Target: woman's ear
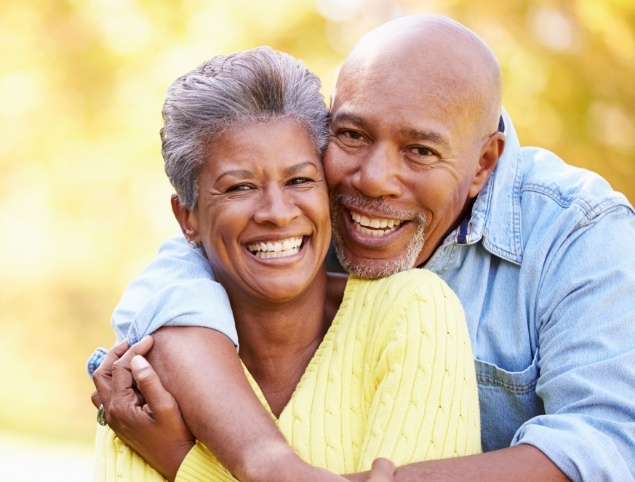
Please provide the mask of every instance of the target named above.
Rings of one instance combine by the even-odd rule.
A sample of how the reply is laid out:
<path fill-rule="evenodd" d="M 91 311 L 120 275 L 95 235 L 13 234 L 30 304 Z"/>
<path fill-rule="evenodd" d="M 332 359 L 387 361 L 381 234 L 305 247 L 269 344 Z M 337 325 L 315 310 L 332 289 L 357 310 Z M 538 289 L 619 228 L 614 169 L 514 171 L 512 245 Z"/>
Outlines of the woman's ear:
<path fill-rule="evenodd" d="M 181 227 L 181 229 L 188 242 L 194 241 L 200 246 L 201 243 L 198 222 L 198 217 L 196 216 L 196 212 L 181 204 L 177 194 L 173 194 L 171 197 L 171 204 L 173 213 L 177 221 Z"/>
<path fill-rule="evenodd" d="M 484 146 L 480 155 L 479 161 L 475 175 L 469 189 L 468 194 L 469 198 L 473 198 L 478 195 L 494 169 L 499 159 L 503 152 L 505 145 L 505 137 L 503 133 L 499 131 L 492 135 Z"/>

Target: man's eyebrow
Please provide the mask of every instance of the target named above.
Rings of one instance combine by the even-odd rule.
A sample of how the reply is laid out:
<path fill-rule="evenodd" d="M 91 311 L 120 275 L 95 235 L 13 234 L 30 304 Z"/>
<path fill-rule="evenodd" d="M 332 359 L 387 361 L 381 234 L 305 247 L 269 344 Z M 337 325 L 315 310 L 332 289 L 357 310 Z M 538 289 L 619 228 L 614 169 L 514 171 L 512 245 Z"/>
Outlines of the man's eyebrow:
<path fill-rule="evenodd" d="M 449 147 L 449 143 L 446 137 L 439 133 L 434 131 L 426 130 L 413 129 L 405 130 L 405 129 L 400 132 L 409 138 L 419 139 L 418 140 L 431 142 L 445 147 Z"/>
<path fill-rule="evenodd" d="M 343 111 L 339 111 L 334 115 L 332 115 L 331 122 L 348 122 L 362 127 L 366 127 L 366 122 L 360 117 L 349 112 Z"/>
<path fill-rule="evenodd" d="M 411 129 L 400 129 L 400 134 L 406 137 L 435 143 L 444 147 L 449 147 L 449 142 L 443 135 L 437 132 L 429 130 Z M 338 111 L 333 117 L 331 122 L 347 122 L 365 128 L 369 124 L 362 118 L 349 112 L 343 111 Z"/>

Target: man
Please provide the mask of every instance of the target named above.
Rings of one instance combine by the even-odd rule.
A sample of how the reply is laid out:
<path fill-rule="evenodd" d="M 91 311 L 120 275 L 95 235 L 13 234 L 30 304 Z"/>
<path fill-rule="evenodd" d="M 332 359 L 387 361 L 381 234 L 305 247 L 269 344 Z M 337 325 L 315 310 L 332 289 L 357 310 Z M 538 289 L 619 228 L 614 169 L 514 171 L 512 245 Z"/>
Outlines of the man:
<path fill-rule="evenodd" d="M 635 338 L 633 334 L 635 279 L 635 255 L 629 245 L 635 237 L 635 213 L 624 197 L 595 174 L 568 166 L 546 150 L 519 147 L 510 119 L 501 113 L 501 73 L 492 52 L 477 36 L 456 22 L 439 16 L 417 16 L 398 19 L 373 30 L 358 43 L 342 67 L 332 100 L 332 138 L 323 163 L 331 191 L 334 240 L 343 267 L 358 276 L 374 278 L 419 265 L 437 273 L 456 291 L 465 309 L 474 351 L 480 396 L 483 455 L 421 463 L 397 468 L 395 480 L 634 480 L 635 476 Z M 223 360 L 183 357 L 184 350 L 194 352 L 202 337 L 224 337 L 211 329 L 170 327 L 158 330 L 150 360 L 177 401 L 186 421 L 240 479 L 265 479 L 277 468 L 279 480 L 284 479 L 284 463 L 296 463 L 273 429 L 258 417 L 240 381 L 240 369 L 231 343 L 218 341 Z M 169 301 L 143 305 L 142 312 L 152 322 L 133 319 L 143 301 L 172 277 L 151 266 L 124 298 L 114 318 L 122 338 L 142 326 L 172 324 L 204 325 L 216 315 L 207 311 L 209 275 L 181 266 L 180 274 L 198 287 L 190 314 L 169 313 Z M 210 399 L 210 389 L 181 374 L 214 364 L 216 388 L 226 386 L 239 395 L 225 422 L 205 420 L 190 399 Z M 142 389 L 149 383 L 148 402 L 169 400 L 151 369 L 136 358 L 137 381 Z M 172 270 L 180 258 L 196 263 L 177 241 L 167 244 L 156 263 Z M 122 399 L 114 397 L 107 414 L 120 427 Z M 115 394 L 131 386 L 123 370 L 116 370 Z M 99 394 L 106 404 L 108 378 L 105 372 Z M 152 459 L 151 451 L 133 445 L 141 454 Z M 121 347 L 111 355 L 111 361 L 125 351 Z M 143 353 L 149 343 L 143 342 L 135 350 Z M 124 356 L 127 364 L 135 351 Z"/>

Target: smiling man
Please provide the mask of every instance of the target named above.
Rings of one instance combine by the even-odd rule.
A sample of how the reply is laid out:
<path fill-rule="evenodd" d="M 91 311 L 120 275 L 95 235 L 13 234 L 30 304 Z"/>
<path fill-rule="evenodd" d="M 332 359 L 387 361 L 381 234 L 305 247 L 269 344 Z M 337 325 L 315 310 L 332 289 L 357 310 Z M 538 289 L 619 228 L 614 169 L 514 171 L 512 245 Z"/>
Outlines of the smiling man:
<path fill-rule="evenodd" d="M 469 31 L 438 17 L 429 17 L 424 21 L 415 17 L 392 22 L 368 34 L 351 52 L 339 75 L 332 103 L 331 140 L 325 158 L 325 167 L 332 192 L 332 213 L 335 230 L 334 240 L 340 260 L 347 271 L 361 277 L 376 278 L 416 266 L 428 260 L 444 239 L 470 212 L 475 198 L 488 178 L 503 150 L 504 136 L 498 129 L 501 110 L 502 83 L 498 64 L 489 48 Z"/>
<path fill-rule="evenodd" d="M 509 116 L 501 112 L 501 73 L 491 50 L 472 32 L 448 18 L 424 15 L 398 19 L 382 26 L 362 38 L 341 68 L 332 103 L 332 137 L 323 162 L 331 194 L 334 240 L 342 266 L 359 277 L 378 278 L 418 265 L 436 272 L 454 289 L 465 308 L 479 385 L 483 455 L 414 464 L 396 469 L 395 480 L 634 480 L 635 438 L 635 254 L 630 246 L 635 238 L 635 215 L 629 203 L 596 174 L 569 166 L 547 150 L 520 147 Z M 219 350 L 174 366 L 180 349 L 195 350 L 200 337 L 224 337 L 207 328 L 160 328 L 150 360 L 160 373 L 178 372 L 182 383 L 166 387 L 174 392 L 186 422 L 200 439 L 209 442 L 229 468 L 246 479 L 284 479 L 284 464 L 296 463 L 255 403 L 235 400 L 245 394 L 231 343 L 219 341 Z M 135 341 L 162 325 L 197 325 L 222 331 L 236 343 L 227 306 L 209 300 L 222 298 L 209 273 L 200 269 L 202 256 L 181 239 L 166 242 L 156 260 L 130 286 L 112 319 L 119 337 Z M 209 379 L 215 384 L 204 393 L 214 408 L 193 404 L 183 393 L 185 386 L 206 384 Z M 208 420 L 201 413 L 222 409 L 223 403 L 212 398 L 223 388 L 241 409 Z M 106 373 L 97 383 L 104 403 L 110 398 Z M 155 374 L 146 366 L 137 376 L 157 388 Z M 148 396 L 149 405 L 170 396 L 158 388 Z M 212 364 L 217 373 L 184 375 Z M 147 413 L 129 419 L 142 426 Z M 174 299 L 189 309 L 174 310 Z M 134 439 L 134 430 L 121 435 Z"/>

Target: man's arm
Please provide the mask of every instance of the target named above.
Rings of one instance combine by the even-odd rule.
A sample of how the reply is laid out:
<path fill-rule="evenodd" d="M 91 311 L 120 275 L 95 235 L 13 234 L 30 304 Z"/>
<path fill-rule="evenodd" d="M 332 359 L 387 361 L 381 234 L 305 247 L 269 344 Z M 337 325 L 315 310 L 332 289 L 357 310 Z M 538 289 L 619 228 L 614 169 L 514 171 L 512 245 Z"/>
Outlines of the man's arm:
<path fill-rule="evenodd" d="M 179 425 L 181 416 L 172 404 L 174 399 L 163 387 L 155 371 L 148 365 L 139 361 L 135 364 L 130 362 L 137 352 L 134 346 L 124 355 L 125 360 L 114 371 L 132 366 L 128 386 L 124 380 L 125 373 L 121 375 L 112 392 L 109 383 L 96 373 L 95 379 L 103 402 L 109 406 L 110 395 L 118 407 L 109 421 L 120 435 L 171 480 L 176 468 L 181 465 L 186 453 L 181 450 L 187 444 Z M 397 481 L 421 481 L 475 480 L 486 481 L 531 480 L 550 481 L 567 480 L 543 453 L 528 444 L 478 455 L 410 464 L 398 468 L 394 476 Z M 230 455 L 237 467 L 255 449 L 255 457 L 261 467 L 246 467 L 246 475 L 239 475 L 240 468 L 234 473 L 242 480 L 330 480 L 334 476 L 318 469 L 312 473 L 288 456 L 287 450 L 267 450 L 267 446 L 254 439 L 247 447 L 243 455 Z M 147 402 L 147 409 L 132 393 L 132 374 L 138 381 L 138 387 Z M 353 482 L 372 480 L 372 471 L 356 474 L 349 474 L 344 477 Z M 238 433 L 239 427 L 226 423 L 224 429 Z M 246 411 L 244 424 L 257 424 Z M 191 480 L 206 482 L 209 478 L 202 475 Z M 251 425 L 247 432 L 257 432 L 256 425 Z M 239 452 L 243 449 L 239 440 L 235 446 Z M 102 366 L 101 371 L 108 370 L 108 366 Z M 267 452 L 258 453 L 262 448 Z M 106 360 L 105 365 L 113 362 Z"/>
<path fill-rule="evenodd" d="M 396 482 L 419 482 L 423 480 L 433 482 L 464 481 L 499 482 L 516 481 L 520 482 L 527 481 L 556 482 L 570 480 L 539 450 L 529 445 L 519 445 L 517 446 L 476 455 L 431 461 L 416 463 L 398 467 L 394 477 Z M 351 482 L 363 482 L 366 478 L 366 473 L 346 475 Z"/>
<path fill-rule="evenodd" d="M 202 326 L 215 329 L 223 333 L 238 347 L 238 342 L 230 303 L 225 291 L 221 285 L 215 281 L 210 265 L 202 249 L 192 249 L 182 235 L 167 240 L 161 244 L 158 254 L 127 287 L 113 313 L 112 324 L 119 341 L 127 338 L 132 345 L 162 326 Z"/>
<path fill-rule="evenodd" d="M 528 420 L 517 431 L 511 445 L 528 444 L 537 447 L 573 480 L 635 480 L 635 432 L 633 423 L 635 412 L 635 253 L 632 246 L 635 235 L 635 215 L 630 207 L 613 203 L 613 207 L 580 205 L 583 216 L 575 217 L 570 209 L 564 214 L 577 222 L 567 232 L 547 235 L 547 239 L 553 239 L 542 269 L 535 307 L 538 333 L 538 363 L 539 375 L 535 391 L 544 403 L 545 415 Z M 554 230 L 563 230 L 554 222 Z"/>

